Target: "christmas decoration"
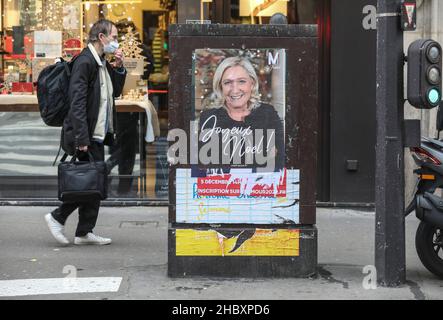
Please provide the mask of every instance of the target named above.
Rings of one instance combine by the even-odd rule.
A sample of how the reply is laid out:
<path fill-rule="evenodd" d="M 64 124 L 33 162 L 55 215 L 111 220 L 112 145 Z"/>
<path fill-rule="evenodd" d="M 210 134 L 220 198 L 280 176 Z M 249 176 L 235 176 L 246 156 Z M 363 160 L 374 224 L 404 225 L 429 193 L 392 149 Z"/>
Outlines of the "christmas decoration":
<path fill-rule="evenodd" d="M 64 20 L 63 9 L 66 1 L 60 0 L 54 0 L 52 1 L 43 1 L 43 25 L 46 25 L 47 30 L 63 30 L 63 18 Z"/>
<path fill-rule="evenodd" d="M 136 101 L 144 101 L 146 93 L 141 89 L 131 89 L 127 94 L 123 96 L 124 101 L 125 100 Z"/>
<path fill-rule="evenodd" d="M 132 27 L 128 27 L 128 31 L 127 32 L 122 38 L 121 43 L 120 41 L 121 48 L 125 56 L 125 57 L 134 58 L 140 58 L 144 57 L 141 54 L 142 50 L 139 46 L 141 45 L 141 41 L 137 38 L 139 38 L 139 33 L 133 31 Z"/>
<path fill-rule="evenodd" d="M 133 31 L 132 27 L 128 27 L 127 32 L 122 38 L 120 42 L 121 47 L 125 57 L 130 58 L 142 59 L 144 62 L 144 69 L 148 64 L 147 60 L 145 62 L 146 59 L 142 54 L 143 49 L 139 47 L 143 44 L 142 43 L 138 32 Z"/>

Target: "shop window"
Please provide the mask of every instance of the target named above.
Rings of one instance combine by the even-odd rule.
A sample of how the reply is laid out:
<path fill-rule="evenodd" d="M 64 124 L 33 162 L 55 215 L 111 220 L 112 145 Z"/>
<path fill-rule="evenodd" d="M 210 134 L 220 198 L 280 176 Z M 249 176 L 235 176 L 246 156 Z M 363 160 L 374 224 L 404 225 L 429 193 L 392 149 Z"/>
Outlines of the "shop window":
<path fill-rule="evenodd" d="M 0 76 L 1 94 L 9 93 L 30 94 L 35 93 L 31 82 L 35 82 L 42 68 L 49 64 L 53 63 L 54 58 L 61 56 L 68 59 L 80 52 L 81 48 L 80 36 L 81 32 L 80 21 L 80 0 L 49 1 L 37 0 L 8 0 L 3 2 L 2 15 L 2 24 L 1 51 Z"/>
<path fill-rule="evenodd" d="M 57 166 L 51 165 L 59 149 L 60 128 L 47 127 L 41 120 L 38 110 L 35 85 L 40 71 L 59 57 L 69 60 L 81 51 L 87 43 L 87 35 L 93 23 L 102 17 L 115 22 L 119 32 L 119 43 L 125 54 L 125 63 L 128 73 L 123 94 L 117 101 L 118 119 L 121 128 L 125 128 L 122 143 L 106 150 L 106 159 L 111 169 L 110 178 L 110 198 L 167 199 L 168 166 L 166 160 L 168 68 L 167 26 L 176 21 L 176 2 L 159 0 L 84 1 L 78 0 L 3 0 L 1 10 L 0 75 L 0 198 L 55 198 L 57 187 Z M 144 28 L 144 17 L 145 12 L 155 12 L 158 18 L 149 35 Z"/>

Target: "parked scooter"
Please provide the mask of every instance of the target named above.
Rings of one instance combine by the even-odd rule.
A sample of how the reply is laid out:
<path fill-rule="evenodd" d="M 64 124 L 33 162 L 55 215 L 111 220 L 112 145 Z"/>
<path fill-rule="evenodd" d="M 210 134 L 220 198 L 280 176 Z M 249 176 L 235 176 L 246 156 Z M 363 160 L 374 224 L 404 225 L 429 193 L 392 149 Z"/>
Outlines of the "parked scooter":
<path fill-rule="evenodd" d="M 421 220 L 416 233 L 415 241 L 417 254 L 425 267 L 431 272 L 441 278 L 443 277 L 443 198 L 436 194 L 434 194 L 437 189 L 443 190 L 443 141 L 436 139 L 422 137 L 420 147 L 414 147 L 410 148 L 413 159 L 419 168 L 413 171 L 418 175 L 418 179 L 413 199 L 404 212 L 406 216 L 415 210 L 417 218 Z"/>

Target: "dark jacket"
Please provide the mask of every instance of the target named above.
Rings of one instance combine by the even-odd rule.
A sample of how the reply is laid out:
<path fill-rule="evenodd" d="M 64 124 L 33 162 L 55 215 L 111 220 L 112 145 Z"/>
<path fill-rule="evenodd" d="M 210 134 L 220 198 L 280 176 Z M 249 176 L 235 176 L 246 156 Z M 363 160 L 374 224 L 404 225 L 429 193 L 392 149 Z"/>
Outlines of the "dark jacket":
<path fill-rule="evenodd" d="M 77 147 L 81 145 L 90 145 L 94 130 L 97 122 L 100 105 L 100 86 L 99 67 L 90 49 L 86 47 L 75 60 L 72 69 L 69 88 L 70 111 L 64 121 L 61 140 L 61 145 L 64 151 L 70 155 L 74 154 Z M 123 73 L 116 72 L 110 64 L 106 61 L 106 66 L 112 81 L 113 87 L 114 97 L 120 96 L 122 92 L 126 76 L 126 71 Z M 109 145 L 113 143 L 113 135 L 108 134 L 105 139 L 104 144 Z M 113 111 L 114 133 L 116 130 L 116 117 L 115 102 L 113 99 Z"/>

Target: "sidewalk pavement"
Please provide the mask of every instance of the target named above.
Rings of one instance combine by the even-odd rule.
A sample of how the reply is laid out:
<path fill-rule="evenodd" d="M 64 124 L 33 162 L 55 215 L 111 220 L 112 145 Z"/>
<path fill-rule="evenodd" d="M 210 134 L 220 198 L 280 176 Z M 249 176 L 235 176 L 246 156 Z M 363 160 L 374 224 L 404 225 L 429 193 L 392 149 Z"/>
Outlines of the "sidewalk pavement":
<path fill-rule="evenodd" d="M 318 244 L 318 277 L 310 279 L 257 279 L 185 278 L 167 278 L 167 233 L 168 223 L 167 207 L 102 207 L 95 232 L 99 235 L 112 238 L 113 243 L 108 246 L 63 247 L 57 244 L 48 231 L 43 216 L 53 208 L 41 207 L 12 207 L 0 207 L 0 289 L 3 280 L 28 279 L 57 278 L 64 278 L 67 264 L 76 268 L 78 277 L 122 277 L 118 292 L 48 294 L 6 297 L 0 291 L 0 299 L 191 299 L 250 299 L 254 300 L 273 299 L 443 299 L 443 281 L 436 278 L 422 266 L 415 251 L 414 238 L 419 221 L 412 215 L 406 219 L 406 252 L 407 284 L 397 288 L 363 289 L 363 267 L 374 264 L 374 212 L 339 209 L 322 208 L 317 210 Z M 78 214 L 74 213 L 67 222 L 66 233 L 72 243 Z"/>

